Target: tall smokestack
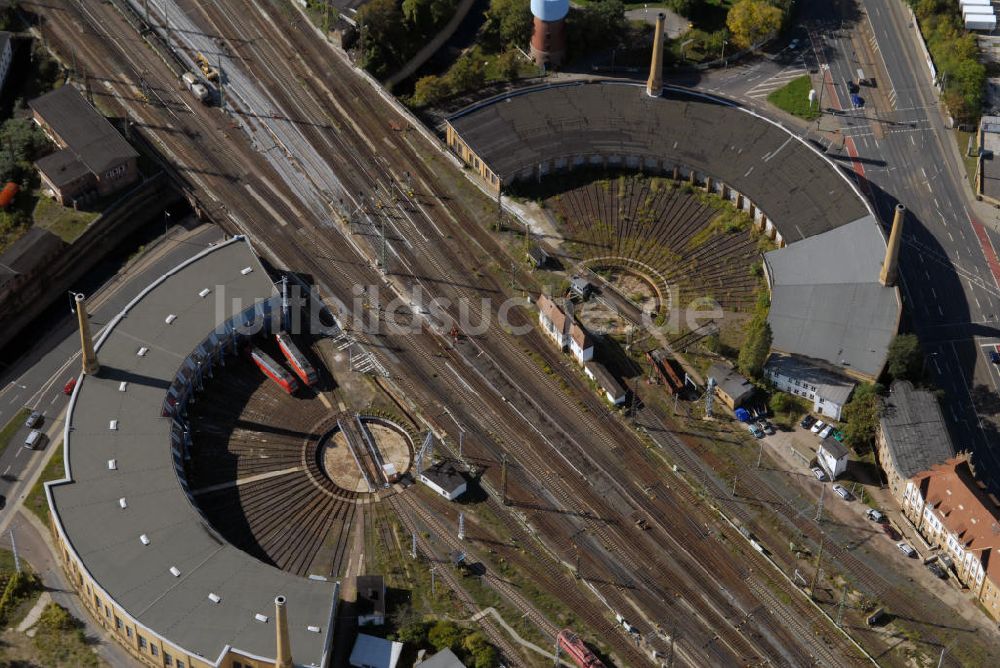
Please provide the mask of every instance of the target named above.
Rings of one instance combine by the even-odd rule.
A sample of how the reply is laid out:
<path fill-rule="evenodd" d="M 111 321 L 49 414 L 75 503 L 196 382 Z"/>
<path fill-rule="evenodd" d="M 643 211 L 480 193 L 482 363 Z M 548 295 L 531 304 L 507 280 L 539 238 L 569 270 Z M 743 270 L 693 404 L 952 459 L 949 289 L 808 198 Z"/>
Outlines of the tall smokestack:
<path fill-rule="evenodd" d="M 905 208 L 902 204 L 897 204 L 883 264 L 880 275 L 880 283 L 885 286 L 892 286 L 896 283 L 898 271 L 898 258 L 904 224 Z"/>
<path fill-rule="evenodd" d="M 89 317 L 86 310 L 85 299 L 85 295 L 78 293 L 74 295 L 76 311 L 78 318 L 82 355 L 82 370 L 84 374 L 91 375 L 95 374 L 100 370 L 100 365 L 95 350 L 89 324 Z"/>
<path fill-rule="evenodd" d="M 656 23 L 650 72 L 649 78 L 647 84 L 647 94 L 652 97 L 658 97 L 662 94 L 663 82 L 662 76 L 663 56 L 663 41 L 665 14 L 661 12 L 658 14 Z"/>
<path fill-rule="evenodd" d="M 566 37 L 565 18 L 569 9 L 569 0 L 531 0 L 530 7 L 533 17 L 533 30 L 530 46 L 531 56 L 538 66 L 559 65 L 565 55 Z"/>
<path fill-rule="evenodd" d="M 285 606 L 286 599 L 284 595 L 280 595 L 275 598 L 276 646 L 276 655 L 275 664 L 276 668 L 293 668 Z"/>

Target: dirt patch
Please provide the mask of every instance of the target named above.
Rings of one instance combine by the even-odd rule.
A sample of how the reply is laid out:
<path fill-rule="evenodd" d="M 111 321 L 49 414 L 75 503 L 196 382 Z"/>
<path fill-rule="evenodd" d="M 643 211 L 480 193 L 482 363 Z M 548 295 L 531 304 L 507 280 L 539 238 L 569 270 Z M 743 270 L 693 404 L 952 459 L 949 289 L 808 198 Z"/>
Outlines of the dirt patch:
<path fill-rule="evenodd" d="M 356 460 L 347 445 L 346 439 L 342 433 L 338 431 L 323 445 L 322 460 L 325 473 L 336 485 L 348 491 L 369 492 L 368 484 L 359 468 Z"/>
<path fill-rule="evenodd" d="M 395 429 L 373 422 L 366 422 L 367 427 L 373 438 L 385 462 L 393 464 L 400 475 L 404 473 L 409 469 L 411 458 L 410 446 L 406 438 Z"/>

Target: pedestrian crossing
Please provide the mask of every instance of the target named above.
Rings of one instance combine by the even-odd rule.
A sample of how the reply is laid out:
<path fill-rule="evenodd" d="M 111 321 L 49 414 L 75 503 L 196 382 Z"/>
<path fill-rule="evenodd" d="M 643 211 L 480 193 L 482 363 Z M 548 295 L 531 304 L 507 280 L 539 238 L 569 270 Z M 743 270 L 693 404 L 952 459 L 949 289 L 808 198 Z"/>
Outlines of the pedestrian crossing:
<path fill-rule="evenodd" d="M 794 66 L 790 66 L 783 69 L 776 74 L 751 88 L 744 94 L 748 97 L 756 99 L 765 98 L 774 91 L 784 86 L 793 80 L 808 73 L 802 62 Z"/>

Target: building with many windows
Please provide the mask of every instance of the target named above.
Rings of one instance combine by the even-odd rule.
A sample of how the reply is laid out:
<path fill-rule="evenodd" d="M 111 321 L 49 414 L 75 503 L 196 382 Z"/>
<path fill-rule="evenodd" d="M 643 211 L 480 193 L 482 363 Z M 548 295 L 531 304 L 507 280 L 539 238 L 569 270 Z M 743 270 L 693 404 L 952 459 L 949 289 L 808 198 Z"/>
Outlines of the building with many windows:
<path fill-rule="evenodd" d="M 929 543 L 936 546 L 950 557 L 959 580 L 967 586 L 994 618 L 1000 620 L 1000 556 L 993 558 L 995 550 L 1000 554 L 1000 500 L 986 491 L 985 483 L 976 479 L 969 453 L 962 453 L 916 475 L 906 482 L 901 504 L 902 511 Z"/>
<path fill-rule="evenodd" d="M 763 370 L 765 376 L 778 390 L 801 397 L 812 402 L 815 413 L 835 420 L 840 420 L 843 408 L 849 400 L 857 383 L 795 356 L 772 354 L 766 363 Z"/>

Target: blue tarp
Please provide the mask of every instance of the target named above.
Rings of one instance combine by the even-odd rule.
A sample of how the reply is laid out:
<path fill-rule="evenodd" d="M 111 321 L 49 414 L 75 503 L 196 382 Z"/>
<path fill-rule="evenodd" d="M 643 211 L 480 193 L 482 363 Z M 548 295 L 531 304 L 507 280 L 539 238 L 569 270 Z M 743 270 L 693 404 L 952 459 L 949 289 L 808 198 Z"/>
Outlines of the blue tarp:
<path fill-rule="evenodd" d="M 742 408 L 738 408 L 735 412 L 736 417 L 739 421 L 747 423 L 751 421 L 751 415 L 747 410 Z"/>

